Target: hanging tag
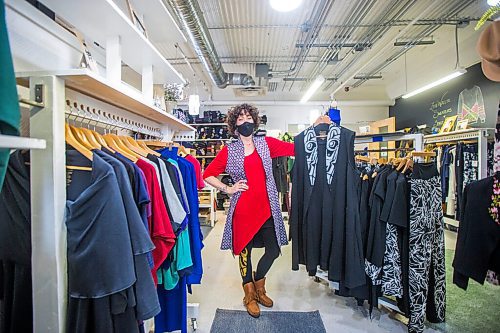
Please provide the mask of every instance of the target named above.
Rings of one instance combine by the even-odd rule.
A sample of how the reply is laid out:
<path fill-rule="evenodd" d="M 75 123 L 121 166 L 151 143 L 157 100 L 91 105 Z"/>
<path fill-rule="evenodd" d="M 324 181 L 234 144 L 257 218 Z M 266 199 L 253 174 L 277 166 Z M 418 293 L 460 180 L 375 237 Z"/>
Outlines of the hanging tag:
<path fill-rule="evenodd" d="M 478 161 L 474 160 L 473 162 L 472 160 L 472 166 L 477 168 L 479 165 Z"/>

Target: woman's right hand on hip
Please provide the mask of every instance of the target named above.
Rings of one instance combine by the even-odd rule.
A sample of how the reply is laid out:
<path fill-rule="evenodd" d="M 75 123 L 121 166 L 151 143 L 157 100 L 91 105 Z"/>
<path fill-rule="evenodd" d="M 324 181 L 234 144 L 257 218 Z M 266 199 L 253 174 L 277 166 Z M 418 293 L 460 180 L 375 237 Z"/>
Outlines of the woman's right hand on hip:
<path fill-rule="evenodd" d="M 237 182 L 232 186 L 228 188 L 228 192 L 229 194 L 233 194 L 237 192 L 243 192 L 249 189 L 248 185 L 246 184 L 246 180 L 241 180 Z"/>

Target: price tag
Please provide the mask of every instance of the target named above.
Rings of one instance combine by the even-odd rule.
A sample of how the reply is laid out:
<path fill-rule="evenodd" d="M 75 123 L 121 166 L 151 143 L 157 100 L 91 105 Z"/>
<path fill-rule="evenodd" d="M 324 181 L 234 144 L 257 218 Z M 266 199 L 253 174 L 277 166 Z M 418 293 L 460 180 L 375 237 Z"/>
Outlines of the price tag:
<path fill-rule="evenodd" d="M 474 167 L 478 167 L 479 166 L 479 162 L 477 161 L 472 161 L 472 166 Z"/>

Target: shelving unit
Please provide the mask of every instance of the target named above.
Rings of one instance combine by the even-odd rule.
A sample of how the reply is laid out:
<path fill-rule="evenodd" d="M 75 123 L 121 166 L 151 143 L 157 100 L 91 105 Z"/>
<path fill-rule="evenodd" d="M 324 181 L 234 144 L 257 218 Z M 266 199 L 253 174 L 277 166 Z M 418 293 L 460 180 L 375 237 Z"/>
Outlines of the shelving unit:
<path fill-rule="evenodd" d="M 87 69 L 70 69 L 50 72 L 46 71 L 36 72 L 24 72 L 16 73 L 18 83 L 27 87 L 29 86 L 29 78 L 34 77 L 55 76 L 59 77 L 65 81 L 65 86 L 68 88 L 99 100 L 156 122 L 167 126 L 178 131 L 195 131 L 193 127 L 181 121 L 172 115 L 156 107 L 147 101 L 141 93 L 133 88 L 125 85 L 120 82 L 114 83 L 102 77 Z"/>
<path fill-rule="evenodd" d="M 115 71 L 119 69 L 121 71 L 121 60 L 138 73 L 150 72 L 153 77 L 151 81 L 155 83 L 171 82 L 185 84 L 185 80 L 155 47 L 132 22 L 127 13 L 123 12 L 112 0 L 61 1 L 57 0 L 44 0 L 43 4 L 81 31 L 84 37 L 97 43 L 106 49 L 107 66 L 107 76 L 109 80 L 112 75 L 112 81 L 119 81 L 120 78 Z M 173 21 L 165 8 L 161 6 L 161 0 L 148 0 L 149 8 L 143 14 L 146 19 L 150 16 L 163 25 L 172 25 Z M 168 34 L 179 34 L 179 30 L 174 28 Z"/>
<path fill-rule="evenodd" d="M 205 188 L 199 191 L 200 203 L 200 209 L 209 209 L 209 215 L 210 227 L 214 227 L 216 220 L 216 210 L 214 207 L 214 201 L 216 200 L 217 190 L 213 187 L 209 185 L 208 184 Z M 209 202 L 200 202 L 203 201 L 207 201 L 202 199 L 203 197 L 207 197 L 207 198 Z"/>
<path fill-rule="evenodd" d="M 198 126 L 227 126 L 227 123 L 193 123 L 195 124 L 190 124 L 190 125 L 195 127 Z"/>
<path fill-rule="evenodd" d="M 66 234 L 64 219 L 66 200 L 66 184 L 64 175 L 66 167 L 64 126 L 66 113 L 66 95 L 69 88 L 77 88 L 79 92 L 119 108 L 121 112 L 128 111 L 163 124 L 162 131 L 182 131 L 193 128 L 170 115 L 160 112 L 135 96 L 131 95 L 88 72 L 88 71 L 65 71 L 29 73 L 18 73 L 19 82 L 30 88 L 30 100 L 35 100 L 40 95 L 39 90 L 43 91 L 43 108 L 32 106 L 32 115 L 30 119 L 30 134 L 40 139 L 0 137 L 1 145 L 13 148 L 46 148 L 32 151 L 31 156 L 32 253 L 33 295 L 34 327 L 35 331 L 46 331 L 46 327 L 52 327 L 51 332 L 64 332 L 67 301 Z"/>
<path fill-rule="evenodd" d="M 15 136 L 7 135 L 0 135 L 0 148 L 17 149 L 46 149 L 46 140 L 33 138 Z"/>

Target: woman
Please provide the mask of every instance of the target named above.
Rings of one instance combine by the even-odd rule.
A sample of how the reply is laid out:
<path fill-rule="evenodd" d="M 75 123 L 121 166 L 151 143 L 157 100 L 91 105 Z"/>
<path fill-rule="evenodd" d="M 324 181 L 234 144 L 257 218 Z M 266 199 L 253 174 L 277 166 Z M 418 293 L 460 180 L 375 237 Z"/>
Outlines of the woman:
<path fill-rule="evenodd" d="M 225 146 L 207 168 L 204 173 L 204 178 L 207 183 L 224 192 L 232 195 L 221 246 L 223 250 L 231 249 L 235 255 L 239 255 L 239 266 L 245 295 L 243 302 L 249 314 L 254 317 L 259 317 L 260 311 L 258 303 L 267 307 L 273 307 L 273 301 L 266 295 L 265 282 L 265 277 L 273 263 L 280 253 L 280 247 L 288 243 L 279 203 L 277 191 L 272 172 L 272 158 L 283 156 L 294 156 L 294 144 L 284 142 L 274 138 L 254 135 L 259 125 L 259 114 L 257 108 L 248 104 L 241 104 L 230 109 L 228 113 L 228 128 L 230 133 L 238 136 L 238 140 Z M 259 261 L 256 272 L 252 272 L 251 253 L 253 247 L 265 247 L 265 253 Z M 227 186 L 216 178 L 221 173 L 226 171 L 235 182 L 234 186 Z"/>

